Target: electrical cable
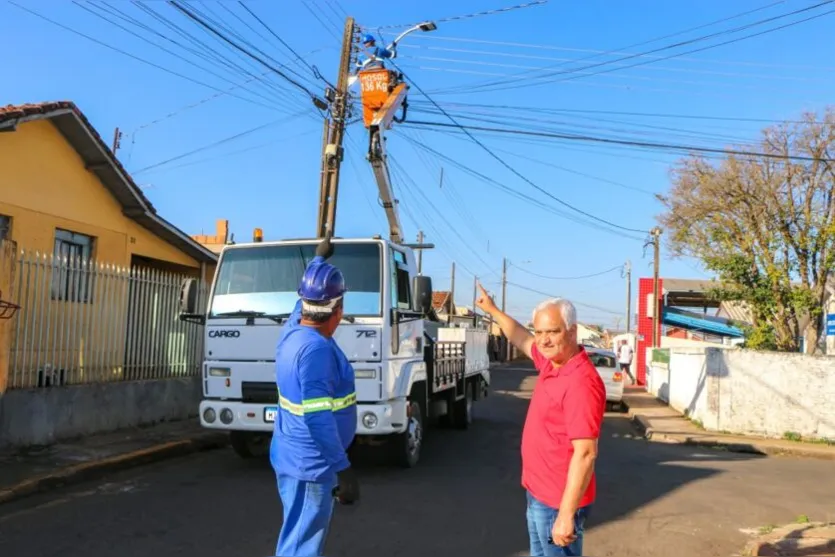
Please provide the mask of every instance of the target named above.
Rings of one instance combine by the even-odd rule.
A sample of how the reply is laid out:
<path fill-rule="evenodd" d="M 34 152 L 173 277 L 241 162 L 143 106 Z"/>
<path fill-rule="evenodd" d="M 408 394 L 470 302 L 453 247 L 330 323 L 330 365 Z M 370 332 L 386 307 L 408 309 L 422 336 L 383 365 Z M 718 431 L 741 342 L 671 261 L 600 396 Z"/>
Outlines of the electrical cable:
<path fill-rule="evenodd" d="M 437 19 L 432 19 L 433 22 L 442 23 L 456 21 L 497 14 L 522 9 L 533 7 L 539 5 L 546 4 L 549 0 L 536 0 L 517 5 L 489 10 L 458 16 L 453 16 Z M 394 25 L 390 25 L 371 27 L 361 27 L 364 29 L 392 29 L 408 27 L 413 27 L 421 22 L 418 23 Z"/>
<path fill-rule="evenodd" d="M 230 45 L 268 68 L 305 93 L 314 101 L 321 100 L 303 85 L 288 76 L 280 70 L 268 63 L 260 57 L 248 51 L 221 33 L 219 31 L 189 10 L 180 5 L 179 0 L 167 0 L 169 3 L 188 17 Z"/>
<path fill-rule="evenodd" d="M 528 274 L 542 278 L 552 280 L 576 280 L 596 277 L 610 273 L 616 270 L 622 270 L 624 266 L 622 265 L 618 265 L 604 271 L 580 276 L 562 277 L 558 277 L 542 275 L 523 268 L 510 262 L 510 265 Z"/>
<path fill-rule="evenodd" d="M 510 195 L 528 202 L 539 209 L 547 211 L 577 223 L 599 230 L 615 234 L 622 239 L 630 239 L 643 242 L 645 238 L 638 237 L 609 229 L 602 226 L 596 223 L 583 220 L 573 215 L 561 211 L 553 207 L 544 204 L 539 200 L 507 186 L 504 184 L 457 161 L 430 147 L 424 143 L 416 140 L 404 134 L 400 134 L 407 140 L 430 153 L 490 185 L 498 188 L 504 191 Z"/>
<path fill-rule="evenodd" d="M 616 315 L 621 315 L 622 312 L 609 309 L 582 302 L 571 300 L 574 305 L 596 310 L 605 313 Z M 506 285 L 512 286 L 538 294 L 549 297 L 556 297 L 552 294 L 535 289 L 516 283 L 510 281 L 506 281 Z"/>
<path fill-rule="evenodd" d="M 462 130 L 478 145 L 493 158 L 518 177 L 548 197 L 556 201 L 562 205 L 572 210 L 585 216 L 613 227 L 626 231 L 643 233 L 647 231 L 621 226 L 581 210 L 565 202 L 539 186 L 523 175 L 500 157 L 469 132 L 466 127 L 461 125 L 428 95 L 414 80 L 410 78 L 392 61 L 392 65 L 399 70 L 405 79 L 411 82 L 413 86 L 417 89 L 452 121 L 454 126 Z"/>
<path fill-rule="evenodd" d="M 481 126 L 463 126 L 457 123 L 451 124 L 440 122 L 429 122 L 409 120 L 408 124 L 421 126 L 463 128 L 473 130 L 552 138 L 626 145 L 638 147 L 674 149 L 688 151 L 769 158 L 784 160 L 790 160 L 810 162 L 835 162 L 835 159 L 810 157 L 795 155 L 782 155 L 778 154 L 703 147 L 636 141 L 620 140 L 598 137 L 577 135 L 496 128 Z M 626 229 L 633 231 L 638 230 Z"/>
<path fill-rule="evenodd" d="M 497 80 L 479 85 L 466 87 L 467 93 L 505 90 L 521 87 L 529 87 L 583 77 L 625 69 L 669 59 L 730 44 L 779 30 L 830 14 L 835 10 L 822 13 L 811 17 L 757 33 L 696 49 L 626 66 L 619 66 L 580 76 L 567 77 L 563 79 L 550 80 L 546 78 L 567 74 L 571 74 L 608 65 L 691 44 L 704 41 L 722 35 L 729 34 L 815 9 L 822 6 L 830 4 L 835 0 L 826 0 L 817 4 L 734 28 L 664 46 L 641 53 L 629 55 L 615 59 L 561 71 L 547 72 L 536 77 L 529 77 L 520 84 L 520 78 L 531 72 L 523 72 L 513 75 L 513 79 Z M 505 87 L 496 87 L 505 84 L 509 85 Z M 554 68 L 561 66 L 555 64 Z"/>

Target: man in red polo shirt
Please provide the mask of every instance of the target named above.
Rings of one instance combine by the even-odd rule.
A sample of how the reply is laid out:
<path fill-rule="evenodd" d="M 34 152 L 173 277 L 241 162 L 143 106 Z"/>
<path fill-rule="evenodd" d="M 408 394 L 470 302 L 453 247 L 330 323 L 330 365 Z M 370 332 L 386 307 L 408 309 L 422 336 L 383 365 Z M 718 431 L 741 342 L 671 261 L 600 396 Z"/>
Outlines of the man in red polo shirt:
<path fill-rule="evenodd" d="M 605 386 L 583 347 L 577 343 L 576 309 L 567 299 L 555 299 L 542 302 L 533 312 L 534 335 L 508 315 L 500 311 L 481 285 L 477 306 L 491 316 L 511 343 L 532 359 L 539 374 L 529 407 L 522 438 L 522 484 L 527 493 L 527 517 L 531 556 L 582 555 L 584 525 L 596 495 L 595 465 L 598 449 L 597 443 L 605 411 Z"/>

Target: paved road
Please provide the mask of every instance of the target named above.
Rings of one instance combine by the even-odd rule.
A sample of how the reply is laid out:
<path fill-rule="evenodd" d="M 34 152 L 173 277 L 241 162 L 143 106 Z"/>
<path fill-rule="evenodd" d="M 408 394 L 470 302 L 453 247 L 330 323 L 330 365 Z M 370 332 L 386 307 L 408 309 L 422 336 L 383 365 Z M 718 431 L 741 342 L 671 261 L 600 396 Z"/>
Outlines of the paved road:
<path fill-rule="evenodd" d="M 179 554 L 199 557 L 264 556 L 272 553 L 281 519 L 272 470 L 266 462 L 242 462 L 229 451 L 214 451 L 121 473 L 103 481 L 57 491 L 0 507 L 0 556 L 159 557 Z M 631 438 L 631 429 L 624 416 L 608 414 L 599 465 L 600 497 L 587 537 L 587 554 L 596 556 L 613 555 L 698 557 L 731 555 L 748 539 L 740 530 L 791 521 L 801 513 L 816 519 L 835 519 L 835 483 L 830 462 L 777 457 L 765 458 L 650 443 Z M 360 471 L 364 498 L 357 508 L 338 508 L 328 553 L 333 556 L 447 556 L 474 555 L 505 557 L 524 555 L 527 547 L 523 494 L 519 486 L 518 442 L 533 378 L 530 371 L 519 368 L 494 372 L 496 393 L 481 405 L 474 431 L 433 431 L 419 469 L 407 471 L 368 465 Z"/>

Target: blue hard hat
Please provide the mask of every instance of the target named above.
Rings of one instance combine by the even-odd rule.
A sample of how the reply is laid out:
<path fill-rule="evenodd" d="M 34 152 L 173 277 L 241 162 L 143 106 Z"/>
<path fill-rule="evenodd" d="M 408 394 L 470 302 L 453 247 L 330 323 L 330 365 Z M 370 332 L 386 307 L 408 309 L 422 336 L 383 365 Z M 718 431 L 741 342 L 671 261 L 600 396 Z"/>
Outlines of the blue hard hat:
<path fill-rule="evenodd" d="M 306 268 L 297 293 L 303 300 L 313 302 L 328 302 L 343 296 L 346 290 L 344 276 L 338 268 L 316 257 Z"/>
<path fill-rule="evenodd" d="M 363 43 L 376 42 L 376 40 L 374 36 L 370 34 L 365 34 L 363 37 L 362 41 Z"/>

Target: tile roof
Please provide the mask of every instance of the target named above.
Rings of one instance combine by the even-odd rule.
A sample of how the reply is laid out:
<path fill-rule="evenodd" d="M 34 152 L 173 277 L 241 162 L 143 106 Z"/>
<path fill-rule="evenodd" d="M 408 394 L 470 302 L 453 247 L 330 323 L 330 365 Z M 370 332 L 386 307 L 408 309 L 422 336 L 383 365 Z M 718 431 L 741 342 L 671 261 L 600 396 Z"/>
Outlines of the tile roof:
<path fill-rule="evenodd" d="M 159 216 L 150 201 L 136 184 L 92 124 L 73 101 L 49 101 L 47 102 L 0 106 L 0 132 L 14 130 L 17 124 L 32 120 L 49 119 L 82 158 L 87 166 L 122 205 L 124 214 L 145 227 L 158 236 L 187 253 L 199 261 L 212 262 L 217 261 L 217 255 L 195 241 L 190 236 Z"/>
<path fill-rule="evenodd" d="M 432 307 L 435 309 L 443 309 L 450 295 L 450 291 L 436 291 L 432 293 Z"/>

